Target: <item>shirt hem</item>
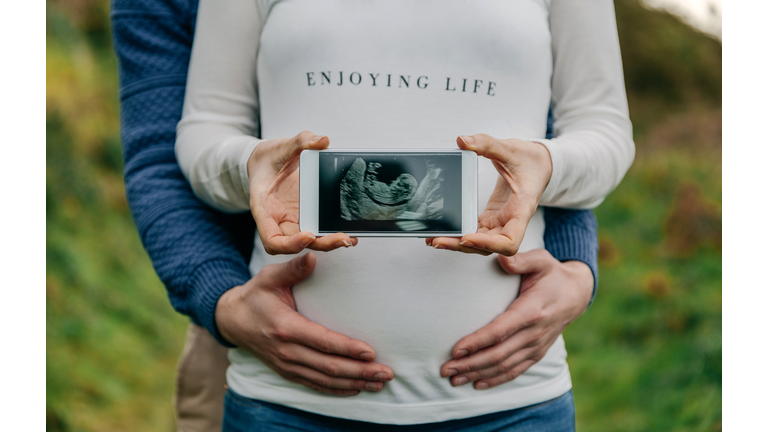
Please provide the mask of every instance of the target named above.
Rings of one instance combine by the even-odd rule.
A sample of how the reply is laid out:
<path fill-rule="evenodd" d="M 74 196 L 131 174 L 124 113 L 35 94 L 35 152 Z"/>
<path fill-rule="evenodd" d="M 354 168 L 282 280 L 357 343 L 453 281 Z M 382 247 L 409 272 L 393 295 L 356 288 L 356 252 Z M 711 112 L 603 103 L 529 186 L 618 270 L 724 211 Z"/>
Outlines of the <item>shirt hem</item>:
<path fill-rule="evenodd" d="M 505 394 L 495 394 L 469 399 L 409 404 L 380 403 L 365 401 L 356 401 L 352 398 L 331 399 L 326 397 L 319 398 L 273 386 L 266 383 L 258 383 L 258 388 L 250 387 L 246 388 L 240 385 L 239 380 L 227 379 L 231 389 L 242 396 L 325 416 L 380 424 L 409 425 L 440 422 L 474 417 L 538 404 L 558 397 L 572 389 L 569 370 L 566 366 L 558 376 L 537 385 L 514 389 Z M 232 371 L 230 367 L 228 378 Z"/>

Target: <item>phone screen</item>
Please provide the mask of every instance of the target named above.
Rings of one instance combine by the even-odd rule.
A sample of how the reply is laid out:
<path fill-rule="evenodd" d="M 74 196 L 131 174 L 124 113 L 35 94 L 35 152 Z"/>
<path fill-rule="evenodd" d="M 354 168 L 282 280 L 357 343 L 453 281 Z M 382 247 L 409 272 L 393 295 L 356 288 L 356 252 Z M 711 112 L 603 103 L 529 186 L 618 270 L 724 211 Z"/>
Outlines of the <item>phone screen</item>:
<path fill-rule="evenodd" d="M 462 226 L 462 171 L 462 155 L 457 153 L 408 153 L 386 152 L 379 153 L 359 152 L 326 152 L 319 152 L 319 210 L 318 227 L 320 233 L 378 233 L 407 232 L 460 234 Z"/>

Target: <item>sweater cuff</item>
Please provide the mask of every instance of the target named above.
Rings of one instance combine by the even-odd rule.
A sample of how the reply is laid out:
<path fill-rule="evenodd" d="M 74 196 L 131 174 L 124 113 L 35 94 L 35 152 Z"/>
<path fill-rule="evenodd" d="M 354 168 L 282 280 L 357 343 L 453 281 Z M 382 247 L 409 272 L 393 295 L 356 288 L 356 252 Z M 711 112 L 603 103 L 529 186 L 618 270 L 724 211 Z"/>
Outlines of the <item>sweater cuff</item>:
<path fill-rule="evenodd" d="M 216 324 L 215 312 L 218 300 L 228 290 L 245 283 L 250 279 L 250 272 L 244 264 L 226 260 L 211 260 L 200 265 L 191 276 L 188 282 L 190 288 L 189 292 L 193 293 L 192 303 L 194 307 L 193 320 L 198 324 L 206 328 L 219 343 L 228 348 L 236 347 L 226 340 L 220 333 Z"/>
<path fill-rule="evenodd" d="M 557 143 L 548 139 L 540 139 L 531 139 L 528 141 L 540 143 L 545 146 L 549 152 L 552 164 L 552 174 L 548 184 L 539 201 L 540 205 L 547 205 L 553 201 L 557 193 L 563 178 L 564 172 L 564 161 L 562 153 Z"/>
<path fill-rule="evenodd" d="M 546 237 L 545 242 L 546 248 L 554 258 L 562 262 L 575 260 L 582 262 L 590 268 L 593 276 L 593 290 L 589 305 L 594 301 L 598 285 L 598 272 L 597 263 L 598 247 L 596 227 L 596 220 L 594 220 L 594 215 L 589 214 L 594 222 L 594 226 L 585 226 L 581 224 L 566 223 L 548 224 L 546 228 Z M 545 214 L 547 210 L 553 211 L 562 210 L 558 209 L 545 209 Z"/>

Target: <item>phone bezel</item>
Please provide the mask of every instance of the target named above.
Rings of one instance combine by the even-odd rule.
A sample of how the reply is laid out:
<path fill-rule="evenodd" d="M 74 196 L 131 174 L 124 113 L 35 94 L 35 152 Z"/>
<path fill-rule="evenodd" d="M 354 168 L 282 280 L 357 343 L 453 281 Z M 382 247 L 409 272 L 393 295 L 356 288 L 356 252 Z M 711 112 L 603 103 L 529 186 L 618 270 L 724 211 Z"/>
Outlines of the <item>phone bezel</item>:
<path fill-rule="evenodd" d="M 419 153 L 452 154 L 458 153 L 462 155 L 462 231 L 459 235 L 454 232 L 440 233 L 431 232 L 427 235 L 417 232 L 394 232 L 390 233 L 374 232 L 355 232 L 350 234 L 356 237 L 410 237 L 414 238 L 441 237 L 456 237 L 476 232 L 478 207 L 477 202 L 477 156 L 475 152 L 456 149 L 377 149 L 346 149 L 306 150 L 301 152 L 299 171 L 300 178 L 299 185 L 299 226 L 301 231 L 309 231 L 318 236 L 332 233 L 319 233 L 319 152 L 370 153 Z"/>

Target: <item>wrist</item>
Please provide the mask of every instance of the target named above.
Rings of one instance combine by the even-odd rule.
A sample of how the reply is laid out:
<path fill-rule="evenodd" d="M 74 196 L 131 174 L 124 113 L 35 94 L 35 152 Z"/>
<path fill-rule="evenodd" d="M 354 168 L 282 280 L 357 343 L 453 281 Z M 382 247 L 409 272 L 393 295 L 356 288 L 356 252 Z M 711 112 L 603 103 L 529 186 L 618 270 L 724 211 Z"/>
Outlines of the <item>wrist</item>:
<path fill-rule="evenodd" d="M 228 342 L 239 347 L 239 341 L 237 340 L 235 327 L 237 315 L 237 304 L 243 300 L 242 291 L 246 285 L 239 285 L 223 293 L 220 297 L 216 305 L 214 318 L 216 323 L 217 328 L 221 336 Z"/>
<path fill-rule="evenodd" d="M 591 268 L 583 262 L 575 260 L 561 262 L 568 274 L 569 280 L 574 281 L 572 291 L 578 297 L 579 304 L 583 306 L 583 310 L 585 311 L 591 300 L 594 287 L 594 277 Z"/>
<path fill-rule="evenodd" d="M 541 143 L 534 141 L 526 141 L 527 147 L 538 171 L 544 180 L 541 188 L 542 194 L 548 185 L 552 177 L 553 169 L 552 157 L 547 146 Z"/>

